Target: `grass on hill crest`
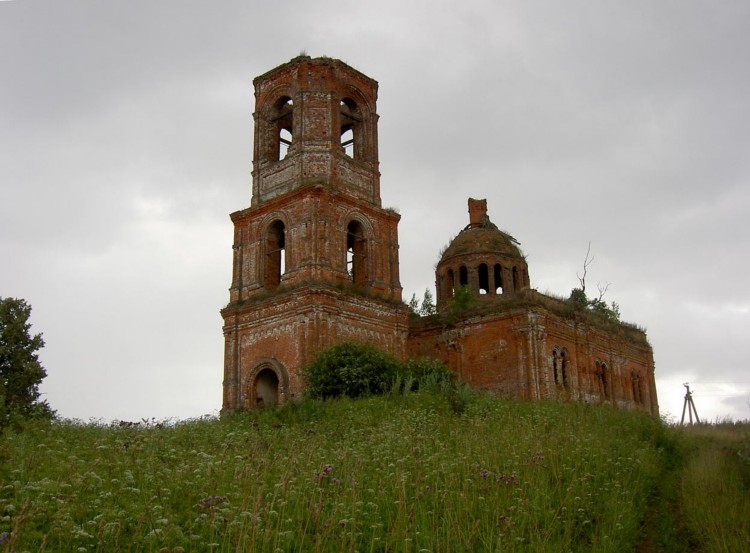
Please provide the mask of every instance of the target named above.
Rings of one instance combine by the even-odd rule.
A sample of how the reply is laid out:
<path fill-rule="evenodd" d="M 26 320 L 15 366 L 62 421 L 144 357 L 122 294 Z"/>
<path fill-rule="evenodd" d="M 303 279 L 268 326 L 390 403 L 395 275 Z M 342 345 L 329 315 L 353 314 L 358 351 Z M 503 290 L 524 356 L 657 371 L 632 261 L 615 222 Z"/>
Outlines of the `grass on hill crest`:
<path fill-rule="evenodd" d="M 0 551 L 275 551 L 446 552 L 475 551 L 583 551 L 612 552 L 643 551 L 645 521 L 660 481 L 666 473 L 679 476 L 668 492 L 681 497 L 695 497 L 704 492 L 688 486 L 704 482 L 699 473 L 706 464 L 683 452 L 671 470 L 665 462 L 681 443 L 693 448 L 691 438 L 646 415 L 581 404 L 519 401 L 472 394 L 457 403 L 439 394 L 415 393 L 357 400 L 306 401 L 275 410 L 249 412 L 221 419 L 207 419 L 137 427 L 60 422 L 30 425 L 22 431 L 5 431 L 0 449 Z M 706 509 L 698 506 L 676 514 L 688 529 L 704 523 L 690 518 Z M 721 506 L 726 511 L 739 511 L 732 524 L 746 524 L 750 518 L 734 495 L 734 506 Z M 738 457 L 737 476 L 748 497 L 747 462 Z M 734 445 L 748 448 L 747 432 Z M 691 543 L 705 543 L 704 537 L 696 533 Z"/>

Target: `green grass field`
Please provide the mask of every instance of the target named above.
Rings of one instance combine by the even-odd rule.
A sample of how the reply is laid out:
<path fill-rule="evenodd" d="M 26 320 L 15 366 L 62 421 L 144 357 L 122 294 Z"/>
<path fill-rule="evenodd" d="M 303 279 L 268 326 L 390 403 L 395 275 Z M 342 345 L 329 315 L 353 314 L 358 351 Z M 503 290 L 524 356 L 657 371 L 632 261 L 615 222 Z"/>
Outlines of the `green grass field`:
<path fill-rule="evenodd" d="M 280 409 L 241 414 L 220 420 L 208 419 L 135 427 L 71 422 L 31 423 L 22 430 L 5 430 L 0 449 L 0 551 L 269 551 L 450 552 L 471 551 L 621 552 L 664 551 L 750 551 L 750 424 L 727 424 L 679 430 L 640 414 L 581 404 L 515 401 L 468 393 L 459 402 L 426 392 L 356 400 L 307 401 Z"/>

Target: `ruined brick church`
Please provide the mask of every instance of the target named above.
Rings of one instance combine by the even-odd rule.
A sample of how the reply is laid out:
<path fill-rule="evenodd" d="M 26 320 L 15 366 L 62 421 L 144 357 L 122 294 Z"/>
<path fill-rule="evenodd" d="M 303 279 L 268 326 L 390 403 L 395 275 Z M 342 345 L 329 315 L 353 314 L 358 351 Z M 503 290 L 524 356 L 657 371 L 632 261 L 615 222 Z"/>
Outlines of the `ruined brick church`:
<path fill-rule="evenodd" d="M 557 398 L 610 405 L 658 414 L 652 350 L 642 330 L 616 321 L 601 321 L 563 301 L 532 290 L 527 263 L 515 240 L 489 221 L 486 201 L 469 199 L 469 221 L 442 254 L 436 269 L 437 316 L 415 317 L 403 302 L 399 275 L 398 212 L 381 207 L 376 104 L 378 82 L 336 59 L 299 56 L 255 79 L 254 144 L 251 205 L 230 215 L 234 225 L 233 270 L 229 304 L 221 311 L 225 341 L 223 411 L 281 404 L 299 397 L 305 386 L 299 371 L 321 349 L 348 340 L 372 343 L 400 358 L 426 356 L 440 359 L 473 387 L 525 399 Z M 474 297 L 471 308 L 460 311 L 451 308 L 457 289 Z"/>

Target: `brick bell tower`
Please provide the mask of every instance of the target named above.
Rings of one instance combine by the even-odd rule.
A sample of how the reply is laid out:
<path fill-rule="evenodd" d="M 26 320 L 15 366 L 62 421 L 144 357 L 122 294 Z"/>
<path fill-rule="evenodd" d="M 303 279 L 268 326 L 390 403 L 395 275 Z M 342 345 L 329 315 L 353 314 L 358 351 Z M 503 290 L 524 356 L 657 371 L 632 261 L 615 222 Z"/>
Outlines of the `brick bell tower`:
<path fill-rule="evenodd" d="M 401 216 L 392 210 L 381 208 L 376 110 L 377 82 L 336 59 L 299 56 L 255 79 L 254 147 L 251 206 L 230 215 L 234 225 L 233 272 L 229 303 L 222 311 L 225 346 L 222 412 L 283 403 L 299 395 L 304 387 L 299 371 L 320 349 L 347 340 L 376 343 L 401 359 L 406 353 L 408 310 L 401 300 L 397 226 Z"/>

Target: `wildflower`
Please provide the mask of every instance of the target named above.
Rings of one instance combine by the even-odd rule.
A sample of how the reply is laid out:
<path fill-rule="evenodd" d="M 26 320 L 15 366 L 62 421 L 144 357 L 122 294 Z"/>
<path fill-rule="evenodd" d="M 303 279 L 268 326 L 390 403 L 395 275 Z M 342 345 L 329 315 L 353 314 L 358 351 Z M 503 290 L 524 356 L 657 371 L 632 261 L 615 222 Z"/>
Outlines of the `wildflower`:
<path fill-rule="evenodd" d="M 319 472 L 317 476 L 318 480 L 320 480 L 325 477 L 329 475 L 333 472 L 334 468 L 332 464 L 325 464 L 321 470 Z"/>
<path fill-rule="evenodd" d="M 4 545 L 8 542 L 10 538 L 10 534 L 6 531 L 0 533 L 0 545 Z"/>

